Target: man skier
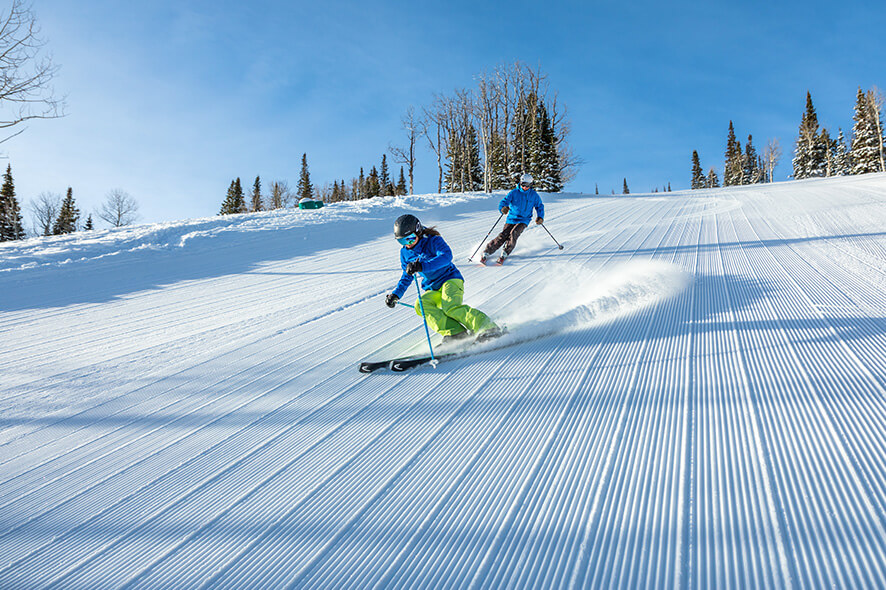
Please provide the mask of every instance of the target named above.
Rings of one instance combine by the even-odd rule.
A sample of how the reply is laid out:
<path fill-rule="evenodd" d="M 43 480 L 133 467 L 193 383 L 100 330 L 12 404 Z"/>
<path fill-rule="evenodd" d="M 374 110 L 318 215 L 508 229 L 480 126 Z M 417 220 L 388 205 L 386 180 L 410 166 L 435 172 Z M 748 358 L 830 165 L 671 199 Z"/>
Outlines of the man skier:
<path fill-rule="evenodd" d="M 499 209 L 502 214 L 507 214 L 506 222 L 501 233 L 488 243 L 481 256 L 480 262 L 485 265 L 487 258 L 504 244 L 504 248 L 501 255 L 496 263 L 501 265 L 513 250 L 519 237 L 531 220 L 533 208 L 537 214 L 536 223 L 541 225 L 544 220 L 544 206 L 539 195 L 532 187 L 533 177 L 525 172 L 520 178 L 519 186 L 508 193 L 499 204 Z"/>

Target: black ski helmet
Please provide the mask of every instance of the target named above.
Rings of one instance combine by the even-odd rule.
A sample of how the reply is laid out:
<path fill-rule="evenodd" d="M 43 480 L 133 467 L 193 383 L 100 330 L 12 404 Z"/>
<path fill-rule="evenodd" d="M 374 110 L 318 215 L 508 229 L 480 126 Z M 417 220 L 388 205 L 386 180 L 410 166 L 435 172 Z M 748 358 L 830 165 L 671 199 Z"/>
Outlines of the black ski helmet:
<path fill-rule="evenodd" d="M 416 233 L 416 236 L 420 236 L 423 228 L 418 218 L 410 214 L 404 214 L 397 218 L 394 225 L 394 234 L 395 238 L 402 238 L 412 233 Z"/>

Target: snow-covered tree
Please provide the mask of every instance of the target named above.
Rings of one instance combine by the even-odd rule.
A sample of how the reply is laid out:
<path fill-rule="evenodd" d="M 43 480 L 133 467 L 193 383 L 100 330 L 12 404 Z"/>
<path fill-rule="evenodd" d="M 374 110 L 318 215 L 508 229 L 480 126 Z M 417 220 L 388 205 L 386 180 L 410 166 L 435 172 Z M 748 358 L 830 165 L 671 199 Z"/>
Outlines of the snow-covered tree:
<path fill-rule="evenodd" d="M 690 187 L 692 189 L 696 189 L 705 188 L 707 184 L 707 180 L 704 174 L 697 151 L 698 150 L 693 150 L 692 157 L 692 173 Z"/>
<path fill-rule="evenodd" d="M 851 160 L 849 152 L 842 129 L 843 128 L 839 128 L 838 139 L 837 139 L 834 163 L 835 164 L 834 175 L 841 176 L 852 174 Z"/>
<path fill-rule="evenodd" d="M 799 127 L 799 132 L 795 147 L 795 155 L 793 161 L 793 178 L 798 179 L 826 176 L 827 152 L 827 146 L 823 144 L 818 121 L 811 97 L 811 93 L 807 91 L 806 108 Z"/>
<path fill-rule="evenodd" d="M 852 164 L 852 174 L 863 174 L 873 172 L 880 172 L 884 170 L 882 149 L 883 141 L 883 130 L 881 122 L 880 110 L 881 106 L 876 99 L 877 94 L 872 92 L 864 93 L 859 86 L 855 108 L 853 132 L 850 153 L 850 157 Z"/>
<path fill-rule="evenodd" d="M 743 155 L 740 143 L 737 141 L 734 129 L 733 123 L 730 119 L 725 156 L 724 171 L 723 182 L 724 186 L 733 186 L 743 184 Z"/>

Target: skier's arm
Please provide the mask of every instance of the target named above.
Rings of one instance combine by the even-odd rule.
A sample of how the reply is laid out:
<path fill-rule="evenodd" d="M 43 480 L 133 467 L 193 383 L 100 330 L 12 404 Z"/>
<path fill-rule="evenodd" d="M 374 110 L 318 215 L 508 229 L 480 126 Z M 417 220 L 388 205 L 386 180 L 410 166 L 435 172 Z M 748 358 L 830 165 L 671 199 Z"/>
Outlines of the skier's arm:
<path fill-rule="evenodd" d="M 502 209 L 509 206 L 511 202 L 512 198 L 512 192 L 509 192 L 500 202 L 498 207 L 499 211 L 502 211 Z"/>
<path fill-rule="evenodd" d="M 538 218 L 544 219 L 545 214 L 544 205 L 540 197 L 537 194 L 536 197 L 537 199 L 535 207 L 536 213 Z"/>
<path fill-rule="evenodd" d="M 422 272 L 433 272 L 452 263 L 453 256 L 450 248 L 446 242 L 438 236 L 433 236 L 431 244 L 434 249 L 434 254 L 426 258 L 422 257 L 421 262 L 422 268 Z"/>
<path fill-rule="evenodd" d="M 401 250 L 400 261 L 402 270 L 402 274 L 401 278 L 393 292 L 393 293 L 398 299 L 402 297 L 411 285 L 414 279 L 414 276 L 406 273 L 406 261 Z"/>

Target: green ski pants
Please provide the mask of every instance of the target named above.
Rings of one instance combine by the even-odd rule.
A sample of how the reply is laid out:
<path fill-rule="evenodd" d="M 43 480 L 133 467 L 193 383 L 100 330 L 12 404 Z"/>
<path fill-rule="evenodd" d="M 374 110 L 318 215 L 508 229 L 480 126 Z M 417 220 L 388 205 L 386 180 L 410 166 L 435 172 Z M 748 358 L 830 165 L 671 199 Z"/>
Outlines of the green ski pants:
<path fill-rule="evenodd" d="M 494 323 L 483 312 L 463 304 L 464 286 L 463 280 L 457 279 L 450 279 L 444 283 L 440 289 L 426 291 L 420 298 L 429 327 L 436 332 L 444 336 L 456 335 L 468 329 L 478 333 L 495 327 Z M 418 300 L 414 307 L 417 315 L 422 316 L 422 309 Z"/>

